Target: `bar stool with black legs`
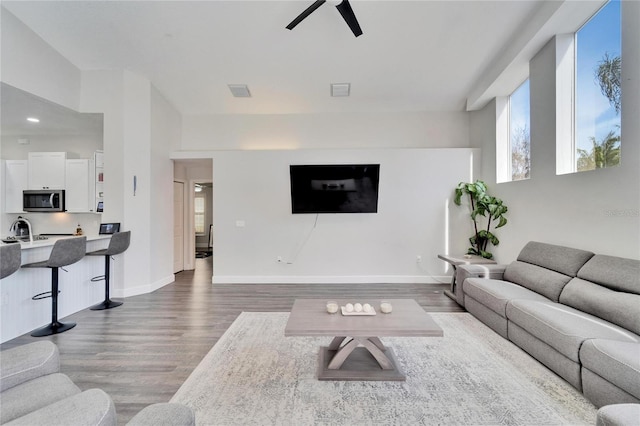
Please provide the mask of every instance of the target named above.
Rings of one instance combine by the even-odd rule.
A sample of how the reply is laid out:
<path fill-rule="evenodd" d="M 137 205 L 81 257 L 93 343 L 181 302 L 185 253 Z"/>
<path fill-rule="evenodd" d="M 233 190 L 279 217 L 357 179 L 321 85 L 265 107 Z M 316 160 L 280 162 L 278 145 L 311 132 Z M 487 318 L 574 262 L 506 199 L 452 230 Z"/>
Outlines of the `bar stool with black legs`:
<path fill-rule="evenodd" d="M 86 253 L 89 256 L 105 256 L 105 274 L 103 275 L 92 278 L 91 281 L 95 282 L 105 280 L 105 300 L 102 302 L 91 307 L 90 310 L 101 310 L 114 308 L 123 304 L 121 301 L 115 301 L 110 299 L 110 257 L 122 253 L 127 250 L 130 244 L 130 237 L 131 231 L 127 231 L 123 232 L 117 232 L 112 235 L 108 248 L 92 252 Z"/>
<path fill-rule="evenodd" d="M 14 243 L 13 244 L 5 245 L 0 246 L 0 280 L 14 273 L 20 268 L 21 264 L 21 249 L 20 244 Z"/>
<path fill-rule="evenodd" d="M 33 300 L 39 300 L 51 297 L 52 302 L 51 323 L 31 333 L 32 337 L 41 337 L 61 333 L 75 327 L 77 323 L 62 323 L 58 321 L 58 294 L 60 293 L 58 279 L 58 269 L 65 269 L 63 267 L 78 262 L 85 256 L 86 248 L 86 237 L 63 238 L 55 242 L 48 260 L 39 262 L 22 265 L 22 268 L 51 268 L 51 291 L 38 294 L 32 297 Z"/>

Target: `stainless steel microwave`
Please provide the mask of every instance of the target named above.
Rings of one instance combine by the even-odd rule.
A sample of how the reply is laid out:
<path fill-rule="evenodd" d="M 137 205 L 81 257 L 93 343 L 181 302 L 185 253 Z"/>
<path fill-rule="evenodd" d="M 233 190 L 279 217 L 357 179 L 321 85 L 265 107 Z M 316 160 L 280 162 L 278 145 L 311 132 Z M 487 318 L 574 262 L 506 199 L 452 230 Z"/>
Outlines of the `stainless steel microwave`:
<path fill-rule="evenodd" d="M 31 212 L 65 212 L 65 190 L 48 190 L 44 189 L 42 190 L 23 190 L 23 210 Z"/>

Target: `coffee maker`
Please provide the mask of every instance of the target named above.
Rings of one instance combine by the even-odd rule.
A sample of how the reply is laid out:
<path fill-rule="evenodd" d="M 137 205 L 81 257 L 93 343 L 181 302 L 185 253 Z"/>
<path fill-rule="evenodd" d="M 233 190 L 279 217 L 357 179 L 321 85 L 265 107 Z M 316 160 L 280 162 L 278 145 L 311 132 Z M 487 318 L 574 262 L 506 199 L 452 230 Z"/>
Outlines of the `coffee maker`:
<path fill-rule="evenodd" d="M 19 216 L 16 221 L 13 222 L 9 230 L 11 232 L 13 232 L 15 237 L 22 239 L 31 239 L 31 225 L 29 221 L 21 216 Z"/>

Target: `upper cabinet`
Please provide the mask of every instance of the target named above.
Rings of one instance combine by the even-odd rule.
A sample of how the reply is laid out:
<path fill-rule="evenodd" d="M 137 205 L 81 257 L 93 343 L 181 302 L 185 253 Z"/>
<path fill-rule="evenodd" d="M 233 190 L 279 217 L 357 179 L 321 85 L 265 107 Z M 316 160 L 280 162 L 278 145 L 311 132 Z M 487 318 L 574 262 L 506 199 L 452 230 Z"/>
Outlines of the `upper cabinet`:
<path fill-rule="evenodd" d="M 28 189 L 65 189 L 66 152 L 30 152 L 28 155 L 29 168 L 28 166 Z"/>
<path fill-rule="evenodd" d="M 66 161 L 66 177 L 65 200 L 65 207 L 67 212 L 71 213 L 75 212 L 79 213 L 95 211 L 94 204 L 94 169 L 93 160 L 85 159 L 70 159 Z"/>
<path fill-rule="evenodd" d="M 23 191 L 29 189 L 65 189 L 65 210 L 70 213 L 91 213 L 100 212 L 103 191 L 102 152 L 95 152 L 94 159 L 66 159 L 66 152 L 28 152 L 28 160 L 3 160 L 2 165 L 2 191 L 4 195 L 4 213 L 23 213 Z"/>
<path fill-rule="evenodd" d="M 23 213 L 23 190 L 27 189 L 28 169 L 28 160 L 4 160 L 4 185 L 5 207 L 4 211 L 7 213 Z"/>

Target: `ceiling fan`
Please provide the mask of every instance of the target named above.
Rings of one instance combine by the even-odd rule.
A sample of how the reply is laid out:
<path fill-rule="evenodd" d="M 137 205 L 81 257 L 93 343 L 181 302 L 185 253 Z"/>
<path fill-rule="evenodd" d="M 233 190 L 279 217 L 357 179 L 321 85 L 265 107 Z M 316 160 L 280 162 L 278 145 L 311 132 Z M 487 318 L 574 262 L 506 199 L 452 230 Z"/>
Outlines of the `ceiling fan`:
<path fill-rule="evenodd" d="M 348 0 L 317 0 L 290 23 L 286 28 L 291 30 L 327 1 L 331 4 L 335 5 L 345 21 L 356 37 L 362 35 L 363 33 Z"/>

